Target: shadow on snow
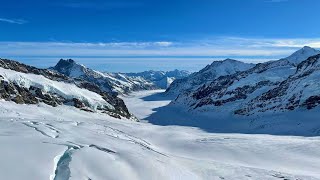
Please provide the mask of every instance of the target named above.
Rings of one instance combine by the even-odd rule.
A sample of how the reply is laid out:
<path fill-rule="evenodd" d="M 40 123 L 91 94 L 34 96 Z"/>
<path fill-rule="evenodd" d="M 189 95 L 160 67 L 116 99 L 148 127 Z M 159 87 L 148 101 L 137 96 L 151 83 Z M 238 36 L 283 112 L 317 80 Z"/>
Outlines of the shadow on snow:
<path fill-rule="evenodd" d="M 315 120 L 315 114 L 310 113 L 307 117 L 305 113 L 285 113 L 266 115 L 264 117 L 252 116 L 236 116 L 228 112 L 221 112 L 217 114 L 212 113 L 208 114 L 202 113 L 201 115 L 190 112 L 183 111 L 182 108 L 176 107 L 169 104 L 169 105 L 152 109 L 154 112 L 144 119 L 153 125 L 169 126 L 173 125 L 178 126 L 186 126 L 199 128 L 207 132 L 214 133 L 233 133 L 256 134 L 284 135 L 307 136 L 316 136 L 320 135 L 320 121 Z M 157 93 L 141 98 L 146 101 L 157 101 L 172 100 L 174 97 L 169 97 L 162 93 Z"/>

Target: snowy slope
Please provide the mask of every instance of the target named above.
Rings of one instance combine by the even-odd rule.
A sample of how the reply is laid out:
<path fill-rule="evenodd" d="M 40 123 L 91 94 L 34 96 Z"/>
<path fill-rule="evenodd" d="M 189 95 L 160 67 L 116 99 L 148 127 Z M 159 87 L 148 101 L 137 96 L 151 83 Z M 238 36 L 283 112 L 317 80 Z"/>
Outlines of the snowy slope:
<path fill-rule="evenodd" d="M 97 71 L 93 70 L 75 62 L 75 61 L 70 59 L 66 60 L 61 59 L 54 68 L 50 68 L 72 78 L 77 78 L 85 80 L 93 83 L 97 85 L 101 89 L 106 92 L 116 92 L 121 94 L 126 93 L 133 91 L 141 90 L 156 89 L 157 87 L 152 83 L 142 78 L 136 77 L 138 78 L 133 78 L 120 73 L 104 73 Z"/>
<path fill-rule="evenodd" d="M 115 108 L 105 101 L 100 95 L 85 89 L 78 88 L 76 85 L 62 82 L 54 81 L 48 79 L 41 75 L 29 74 L 22 73 L 11 70 L 0 68 L 0 74 L 1 80 L 5 82 L 11 82 L 18 85 L 28 89 L 31 87 L 41 88 L 40 89 L 47 93 L 56 94 L 68 100 L 76 98 L 83 102 L 87 103 L 90 107 L 94 109 L 101 108 L 102 106 L 106 106 L 111 109 Z"/>
<path fill-rule="evenodd" d="M 219 77 L 222 76 L 236 73 L 237 72 L 246 70 L 254 66 L 253 64 L 249 64 L 234 60 L 230 59 L 225 59 L 227 60 L 219 61 L 215 61 L 210 65 L 207 66 L 203 69 L 198 72 L 194 73 L 189 76 L 185 78 L 174 81 L 169 87 L 166 92 L 167 94 L 172 95 L 177 95 L 184 92 L 194 90 L 198 88 L 198 87 Z"/>
<path fill-rule="evenodd" d="M 286 59 L 291 62 L 295 64 L 296 65 L 297 65 L 308 58 L 308 57 L 313 56 L 319 54 L 320 54 L 320 51 L 310 47 L 306 46 L 301 49 L 297 51 L 288 57 L 284 59 Z"/>
<path fill-rule="evenodd" d="M 84 179 L 103 180 L 108 179 L 112 180 L 123 179 L 141 180 L 182 179 L 210 179 L 214 180 L 229 179 L 264 179 L 268 180 L 289 179 L 296 179 L 311 180 L 320 178 L 319 170 L 320 164 L 319 153 L 320 141 L 319 137 L 304 137 L 222 133 L 208 133 L 195 128 L 172 126 L 158 126 L 115 119 L 107 116 L 80 111 L 74 108 L 66 106 L 53 107 L 42 104 L 38 105 L 21 105 L 10 102 L 0 101 L 0 142 L 2 146 L 0 150 L 1 167 L 0 172 L 0 179 L 20 180 L 25 179 L 66 179 L 75 180 Z M 156 106 L 152 105 L 148 106 L 144 105 L 146 112 L 150 112 L 161 104 L 157 99 L 142 101 L 153 93 L 148 93 L 130 97 L 132 105 L 154 102 Z M 132 111 L 141 110 L 138 106 L 130 106 Z"/>
<path fill-rule="evenodd" d="M 178 98 L 172 104 L 186 104 L 189 109 L 210 111 L 213 106 L 218 107 L 222 107 L 226 110 L 233 111 L 236 107 L 240 106 L 242 102 L 248 100 L 275 86 L 288 77 L 293 74 L 295 70 L 293 65 L 286 60 L 281 60 L 259 64 L 252 68 L 246 71 L 239 72 L 231 75 L 225 76 L 221 76 L 210 83 L 203 85 L 194 91 L 188 93 L 180 94 Z"/>

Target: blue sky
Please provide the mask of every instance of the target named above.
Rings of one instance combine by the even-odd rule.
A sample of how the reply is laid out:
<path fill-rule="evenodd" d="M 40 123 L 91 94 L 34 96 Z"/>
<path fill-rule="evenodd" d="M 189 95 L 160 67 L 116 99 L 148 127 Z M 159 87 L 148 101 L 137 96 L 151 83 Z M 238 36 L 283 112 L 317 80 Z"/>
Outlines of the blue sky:
<path fill-rule="evenodd" d="M 138 71 L 151 68 L 175 69 L 173 68 L 196 70 L 216 59 L 222 59 L 227 57 L 236 58 L 244 61 L 257 62 L 286 56 L 295 50 L 305 45 L 320 48 L 319 26 L 317 20 L 320 1 L 316 0 L 135 0 L 50 0 L 30 0 L 26 1 L 16 0 L 0 0 L 0 57 L 13 58 L 42 67 L 52 65 L 60 58 L 73 58 L 89 66 L 110 71 Z"/>

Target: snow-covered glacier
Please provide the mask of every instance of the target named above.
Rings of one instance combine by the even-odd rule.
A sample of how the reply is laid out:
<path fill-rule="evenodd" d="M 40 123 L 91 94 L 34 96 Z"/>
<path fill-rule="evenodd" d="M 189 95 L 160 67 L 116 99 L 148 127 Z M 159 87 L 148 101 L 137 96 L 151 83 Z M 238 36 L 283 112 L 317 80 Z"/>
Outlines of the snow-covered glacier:
<path fill-rule="evenodd" d="M 0 179 L 9 179 L 13 180 L 30 179 L 38 180 L 49 179 L 70 179 L 74 180 L 85 179 L 103 180 L 108 179 L 193 179 L 314 179 L 319 179 L 320 155 L 319 151 L 320 137 L 284 136 L 227 133 L 209 133 L 197 128 L 178 126 L 161 126 L 116 119 L 103 114 L 86 112 L 70 106 L 64 106 L 53 107 L 42 103 L 35 105 L 24 105 L 0 100 L 0 156 L 1 162 Z M 159 108 L 168 104 L 170 100 L 161 95 L 161 91 L 146 91 L 133 94 L 124 98 L 131 112 L 135 113 L 141 119 L 146 119 Z M 172 114 L 173 119 L 176 114 Z"/>

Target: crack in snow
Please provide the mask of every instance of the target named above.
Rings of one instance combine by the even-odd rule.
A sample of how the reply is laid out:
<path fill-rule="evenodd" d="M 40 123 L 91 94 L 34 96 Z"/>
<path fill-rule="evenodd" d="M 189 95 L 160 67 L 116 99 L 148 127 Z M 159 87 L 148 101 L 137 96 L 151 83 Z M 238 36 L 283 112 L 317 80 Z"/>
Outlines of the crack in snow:
<path fill-rule="evenodd" d="M 116 132 L 123 135 L 124 137 L 128 138 L 128 141 L 136 144 L 140 146 L 141 146 L 146 149 L 154 152 L 164 156 L 168 156 L 167 155 L 158 151 L 157 151 L 150 147 L 151 144 L 148 142 L 140 138 L 136 137 L 132 135 L 130 135 L 122 131 L 112 127 L 108 126 L 105 126 L 103 127 L 108 128 L 115 132 Z M 117 138 L 121 139 L 122 138 L 116 137 Z"/>
<path fill-rule="evenodd" d="M 109 149 L 99 146 L 92 144 L 88 146 L 104 152 L 111 153 L 117 153 L 114 151 Z"/>
<path fill-rule="evenodd" d="M 54 175 L 50 178 L 53 180 L 69 180 L 71 173 L 69 165 L 72 160 L 72 155 L 75 151 L 80 149 L 80 148 L 73 146 L 68 146 L 67 150 L 61 155 L 60 155 L 55 158 L 56 166 L 55 164 Z M 58 160 L 57 162 L 56 160 L 57 158 Z"/>
<path fill-rule="evenodd" d="M 47 137 L 53 138 L 57 138 L 59 136 L 51 136 L 46 133 L 43 131 L 42 131 L 38 128 L 33 126 L 26 123 L 21 123 L 28 127 L 32 128 L 43 135 Z"/>

